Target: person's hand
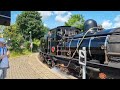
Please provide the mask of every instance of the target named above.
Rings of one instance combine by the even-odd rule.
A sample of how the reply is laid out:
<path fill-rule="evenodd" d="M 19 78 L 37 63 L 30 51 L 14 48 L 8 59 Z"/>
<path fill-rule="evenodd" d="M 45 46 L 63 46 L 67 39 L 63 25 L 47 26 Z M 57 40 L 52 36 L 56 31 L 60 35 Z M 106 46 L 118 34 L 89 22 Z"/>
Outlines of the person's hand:
<path fill-rule="evenodd" d="M 9 59 L 10 55 L 10 51 L 7 51 L 7 56 Z"/>

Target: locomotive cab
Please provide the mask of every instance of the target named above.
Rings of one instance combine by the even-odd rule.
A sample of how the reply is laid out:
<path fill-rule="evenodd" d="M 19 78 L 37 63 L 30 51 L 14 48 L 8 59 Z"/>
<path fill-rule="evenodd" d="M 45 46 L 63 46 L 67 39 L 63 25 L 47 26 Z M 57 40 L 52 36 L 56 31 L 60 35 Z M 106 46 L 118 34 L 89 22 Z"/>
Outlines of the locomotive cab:
<path fill-rule="evenodd" d="M 59 27 L 52 29 L 49 31 L 48 35 L 46 41 L 47 39 L 47 45 L 46 45 L 48 48 L 47 54 L 48 53 L 52 54 L 57 55 L 55 54 L 60 55 L 63 51 L 61 50 L 65 49 L 64 45 L 65 47 L 65 42 L 66 42 L 68 38 L 72 37 L 72 36 L 77 34 L 80 33 L 80 29 L 74 27 L 68 26 L 59 26 Z"/>

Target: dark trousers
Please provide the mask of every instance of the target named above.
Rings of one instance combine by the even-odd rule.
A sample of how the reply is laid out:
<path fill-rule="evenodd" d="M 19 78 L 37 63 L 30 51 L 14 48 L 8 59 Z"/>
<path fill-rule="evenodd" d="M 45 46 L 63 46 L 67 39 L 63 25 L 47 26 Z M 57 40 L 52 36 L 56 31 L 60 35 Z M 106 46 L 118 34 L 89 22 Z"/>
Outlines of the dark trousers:
<path fill-rule="evenodd" d="M 7 74 L 7 68 L 4 68 L 0 69 L 0 79 L 5 79 Z"/>

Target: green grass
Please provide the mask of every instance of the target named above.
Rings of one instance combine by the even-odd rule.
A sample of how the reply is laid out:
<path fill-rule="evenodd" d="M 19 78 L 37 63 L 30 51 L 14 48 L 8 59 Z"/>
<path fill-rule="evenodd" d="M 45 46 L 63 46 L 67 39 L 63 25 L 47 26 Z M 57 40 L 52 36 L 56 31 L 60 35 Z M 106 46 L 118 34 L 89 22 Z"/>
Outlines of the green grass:
<path fill-rule="evenodd" d="M 33 54 L 28 50 L 23 50 L 23 52 L 21 54 L 20 52 L 10 51 L 10 58 L 17 57 L 19 56 Z"/>

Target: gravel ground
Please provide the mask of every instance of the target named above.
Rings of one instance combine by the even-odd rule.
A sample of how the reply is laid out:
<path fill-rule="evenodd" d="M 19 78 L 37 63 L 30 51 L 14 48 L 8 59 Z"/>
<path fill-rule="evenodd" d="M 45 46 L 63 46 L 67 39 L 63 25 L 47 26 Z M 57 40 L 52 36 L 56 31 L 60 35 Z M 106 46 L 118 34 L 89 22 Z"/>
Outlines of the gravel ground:
<path fill-rule="evenodd" d="M 15 58 L 9 59 L 10 65 L 10 67 L 7 72 L 7 76 L 6 79 L 67 79 L 67 78 L 56 72 L 55 72 L 42 63 L 38 58 L 38 53 L 34 53 L 34 54 L 23 56 L 22 56 Z"/>

